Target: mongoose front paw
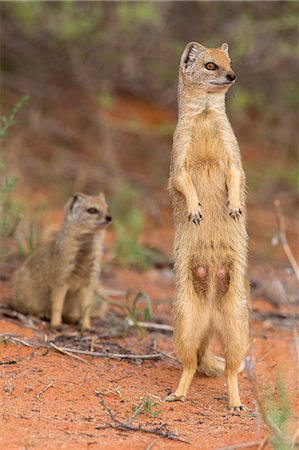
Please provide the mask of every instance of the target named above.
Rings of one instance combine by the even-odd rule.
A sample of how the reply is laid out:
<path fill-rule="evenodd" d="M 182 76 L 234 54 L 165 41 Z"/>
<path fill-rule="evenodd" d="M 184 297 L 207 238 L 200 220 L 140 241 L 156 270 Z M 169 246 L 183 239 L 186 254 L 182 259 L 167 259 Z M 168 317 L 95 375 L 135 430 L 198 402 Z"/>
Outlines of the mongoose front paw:
<path fill-rule="evenodd" d="M 230 202 L 227 203 L 227 204 L 229 208 L 229 216 L 235 220 L 238 220 L 240 216 L 241 214 L 242 216 L 242 211 L 238 206 L 236 207 L 230 205 Z"/>
<path fill-rule="evenodd" d="M 200 221 L 203 220 L 203 217 L 200 211 L 201 204 L 199 202 L 197 208 L 192 211 L 193 210 L 189 210 L 188 218 L 190 222 L 191 221 L 195 224 L 200 224 Z"/>
<path fill-rule="evenodd" d="M 178 396 L 174 393 L 166 397 L 165 401 L 171 402 L 178 401 L 185 402 L 186 398 L 186 397 L 187 396 L 183 395 Z"/>
<path fill-rule="evenodd" d="M 59 331 L 61 331 L 63 327 L 61 323 L 52 323 L 51 321 L 51 326 L 54 330 Z"/>
<path fill-rule="evenodd" d="M 85 333 L 83 332 L 92 332 L 96 330 L 90 326 L 92 325 L 87 325 L 89 326 L 85 325 L 84 327 L 82 324 L 80 328 L 81 332 Z"/>

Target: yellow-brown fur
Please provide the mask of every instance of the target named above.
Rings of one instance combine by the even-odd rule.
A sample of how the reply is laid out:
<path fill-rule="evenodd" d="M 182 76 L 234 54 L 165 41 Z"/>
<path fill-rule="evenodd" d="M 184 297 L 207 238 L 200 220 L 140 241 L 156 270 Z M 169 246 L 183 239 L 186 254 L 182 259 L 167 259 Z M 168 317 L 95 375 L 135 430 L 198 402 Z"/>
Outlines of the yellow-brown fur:
<path fill-rule="evenodd" d="M 237 376 L 248 345 L 248 285 L 246 277 L 247 265 L 247 238 L 245 218 L 245 179 L 237 142 L 225 112 L 225 94 L 234 80 L 234 74 L 231 69 L 227 43 L 218 48 L 208 49 L 194 41 L 186 46 L 182 56 L 179 71 L 179 111 L 177 127 L 174 134 L 169 183 L 169 190 L 173 206 L 175 234 L 174 241 L 176 292 L 174 307 L 174 341 L 177 353 L 185 366 L 177 391 L 168 397 L 169 401 L 184 400 L 196 370 L 211 376 L 224 372 L 228 387 L 230 408 L 243 409 L 239 396 Z M 223 345 L 225 361 L 213 355 L 210 349 L 210 342 L 213 334 L 218 335 Z M 216 69 L 208 70 L 206 65 L 209 61 L 216 65 Z"/>
<path fill-rule="evenodd" d="M 56 328 L 60 328 L 63 320 L 70 322 L 76 322 L 80 320 L 83 329 L 90 329 L 90 312 L 93 293 L 99 277 L 104 229 L 112 219 L 107 213 L 107 206 L 104 195 L 92 196 L 79 193 L 71 197 L 65 207 L 63 223 L 60 231 L 56 233 L 50 241 L 33 252 L 16 273 L 15 278 L 13 304 L 14 308 L 21 312 L 51 319 L 51 325 Z"/>

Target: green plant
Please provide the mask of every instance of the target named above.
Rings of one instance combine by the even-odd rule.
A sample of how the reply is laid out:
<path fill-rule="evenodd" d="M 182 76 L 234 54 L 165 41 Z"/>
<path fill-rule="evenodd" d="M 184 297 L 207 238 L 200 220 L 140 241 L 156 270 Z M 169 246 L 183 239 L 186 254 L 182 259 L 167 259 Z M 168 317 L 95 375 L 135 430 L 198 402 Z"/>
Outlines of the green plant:
<path fill-rule="evenodd" d="M 158 252 L 141 244 L 140 241 L 145 219 L 145 215 L 141 205 L 141 200 L 139 192 L 129 185 L 121 185 L 111 201 L 111 209 L 114 220 L 114 227 L 116 234 L 116 241 L 114 250 L 115 254 L 114 258 L 116 262 L 124 266 L 135 266 L 141 270 L 145 270 L 152 266 L 159 257 Z"/>
<path fill-rule="evenodd" d="M 138 406 L 135 406 L 131 409 L 134 413 L 132 419 L 135 419 L 138 415 L 143 414 L 144 414 L 151 417 L 156 417 L 163 411 L 159 410 L 153 410 L 157 407 L 158 403 L 152 400 L 151 396 L 147 394 L 147 396 L 143 398 Z"/>
<path fill-rule="evenodd" d="M 33 250 L 35 248 L 37 239 L 36 238 L 36 230 L 33 223 L 32 222 L 28 224 L 28 229 L 24 237 L 20 238 L 19 236 L 16 236 L 16 240 L 19 253 L 22 257 L 27 257 Z"/>
<path fill-rule="evenodd" d="M 23 96 L 19 102 L 15 104 L 15 105 L 12 109 L 10 115 L 7 117 L 3 117 L 2 119 L 2 123 L 0 127 L 0 139 L 2 139 L 7 136 L 7 132 L 9 128 L 13 126 L 16 123 L 15 118 L 16 115 L 23 105 L 29 98 L 29 96 L 25 95 L 27 96 Z"/>
<path fill-rule="evenodd" d="M 132 322 L 134 326 L 142 331 L 145 331 L 137 325 L 139 321 L 146 321 L 151 319 L 153 314 L 152 311 L 152 300 L 146 292 L 142 291 L 138 292 L 134 295 L 131 291 L 127 291 L 125 295 L 125 300 L 124 304 L 122 304 L 108 300 L 107 298 L 101 295 L 97 294 L 97 300 L 101 302 L 103 301 L 108 303 L 113 306 L 119 309 L 124 313 L 125 317 L 125 327 L 132 326 Z M 140 307 L 140 304 L 144 304 L 143 308 Z"/>
<path fill-rule="evenodd" d="M 278 377 L 276 385 L 277 391 L 277 396 L 275 400 L 273 396 L 266 401 L 265 406 L 268 417 L 273 425 L 274 435 L 271 441 L 275 450 L 290 450 L 295 447 L 293 447 L 290 437 L 288 435 L 288 428 L 289 422 L 292 416 L 292 409 L 290 401 L 286 384 L 282 377 Z"/>
<path fill-rule="evenodd" d="M 7 203 L 8 195 L 16 185 L 18 180 L 18 177 L 9 174 L 7 167 L 4 160 L 4 152 L 1 144 L 0 155 L 0 232 L 2 235 L 8 233 L 11 227 L 11 222 L 9 219 L 5 206 Z M 7 117 L 3 117 L 1 122 L 0 129 L 0 139 L 1 143 L 4 138 L 8 136 L 8 130 L 16 123 L 15 118 L 17 113 L 23 105 L 28 99 L 28 95 L 21 98 L 21 99 L 12 109 L 10 115 Z M 1 256 L 3 259 L 4 252 L 1 248 Z"/>

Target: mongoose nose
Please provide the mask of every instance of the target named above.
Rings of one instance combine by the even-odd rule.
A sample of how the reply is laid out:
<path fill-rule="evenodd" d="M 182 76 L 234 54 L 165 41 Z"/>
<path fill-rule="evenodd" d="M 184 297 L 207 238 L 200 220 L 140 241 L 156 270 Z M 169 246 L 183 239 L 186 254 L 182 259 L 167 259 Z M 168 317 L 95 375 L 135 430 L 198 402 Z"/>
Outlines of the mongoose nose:
<path fill-rule="evenodd" d="M 236 76 L 234 75 L 236 74 L 231 73 L 227 74 L 227 80 L 231 82 L 235 80 Z"/>
<path fill-rule="evenodd" d="M 108 222 L 112 221 L 112 217 L 109 215 L 108 214 L 105 218 L 107 222 Z"/>

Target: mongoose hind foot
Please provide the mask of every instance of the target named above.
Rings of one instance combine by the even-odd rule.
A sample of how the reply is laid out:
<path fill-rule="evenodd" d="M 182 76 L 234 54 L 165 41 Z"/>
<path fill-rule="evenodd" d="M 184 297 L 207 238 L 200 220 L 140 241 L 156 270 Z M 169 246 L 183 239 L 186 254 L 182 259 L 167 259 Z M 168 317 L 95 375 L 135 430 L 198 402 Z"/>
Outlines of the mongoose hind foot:
<path fill-rule="evenodd" d="M 166 397 L 165 401 L 172 402 L 178 401 L 183 402 L 187 401 L 186 400 L 186 396 L 184 395 L 177 395 L 174 393 L 170 394 L 170 395 Z"/>

